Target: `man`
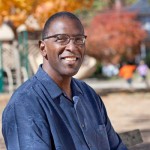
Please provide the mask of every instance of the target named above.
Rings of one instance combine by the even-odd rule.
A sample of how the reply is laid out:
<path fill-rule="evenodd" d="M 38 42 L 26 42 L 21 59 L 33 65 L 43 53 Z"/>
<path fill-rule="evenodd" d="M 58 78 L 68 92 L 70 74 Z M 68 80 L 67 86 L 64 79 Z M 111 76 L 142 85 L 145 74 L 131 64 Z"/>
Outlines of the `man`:
<path fill-rule="evenodd" d="M 43 57 L 43 63 L 39 68 L 36 74 L 19 88 L 17 90 L 13 95 L 3 113 L 3 126 L 2 130 L 6 145 L 8 150 L 83 150 L 126 150 L 126 148 L 119 137 L 114 130 L 107 115 L 106 110 L 102 101 L 92 88 L 91 88 L 83 82 L 72 78 L 78 71 L 84 58 L 85 48 L 85 42 L 86 38 L 83 27 L 79 19 L 74 14 L 67 12 L 59 12 L 50 17 L 46 23 L 42 33 L 42 40 L 38 43 Z"/>

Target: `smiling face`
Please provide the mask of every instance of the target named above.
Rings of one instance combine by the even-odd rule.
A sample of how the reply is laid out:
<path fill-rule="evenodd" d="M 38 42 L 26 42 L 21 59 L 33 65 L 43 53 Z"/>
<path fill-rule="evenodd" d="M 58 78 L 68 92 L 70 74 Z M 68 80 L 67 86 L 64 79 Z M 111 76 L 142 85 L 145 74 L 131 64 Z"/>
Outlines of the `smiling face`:
<path fill-rule="evenodd" d="M 40 48 L 44 59 L 43 64 L 43 69 L 53 78 L 60 77 L 58 76 L 65 77 L 70 77 L 76 74 L 78 71 L 82 63 L 85 51 L 85 44 L 75 44 L 74 39 L 72 38 L 71 39 L 69 43 L 65 45 L 61 44 L 57 39 L 58 38 L 53 37 L 53 38 L 46 39 L 40 43 Z M 52 36 L 58 34 L 66 34 L 70 36 L 71 37 L 78 35 L 84 35 L 84 31 L 82 26 L 81 25 L 77 20 L 69 18 L 64 16 L 65 17 L 59 17 L 54 20 L 53 21 L 50 25 L 49 30 L 47 34 L 47 36 Z"/>

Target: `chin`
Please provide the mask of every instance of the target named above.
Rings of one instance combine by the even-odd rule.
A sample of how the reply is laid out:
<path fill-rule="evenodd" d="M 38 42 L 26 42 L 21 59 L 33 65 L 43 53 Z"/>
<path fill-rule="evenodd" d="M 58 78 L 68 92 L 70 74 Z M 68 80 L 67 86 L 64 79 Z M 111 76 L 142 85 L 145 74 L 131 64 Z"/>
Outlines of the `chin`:
<path fill-rule="evenodd" d="M 73 71 L 69 72 L 66 72 L 65 75 L 71 77 L 77 74 L 78 71 Z"/>
<path fill-rule="evenodd" d="M 68 73 L 68 76 L 72 77 L 73 76 L 77 74 L 77 72 L 73 73 Z"/>
<path fill-rule="evenodd" d="M 61 72 L 60 70 L 61 75 L 71 77 L 77 74 L 79 70 L 79 67 L 69 68 L 65 68 L 65 66 L 63 70 L 61 67 Z"/>

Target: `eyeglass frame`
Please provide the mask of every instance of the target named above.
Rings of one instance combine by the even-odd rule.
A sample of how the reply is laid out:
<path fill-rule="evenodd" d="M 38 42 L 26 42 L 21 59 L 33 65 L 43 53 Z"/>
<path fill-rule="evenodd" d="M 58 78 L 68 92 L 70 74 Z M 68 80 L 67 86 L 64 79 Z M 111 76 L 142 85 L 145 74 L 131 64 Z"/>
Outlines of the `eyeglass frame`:
<path fill-rule="evenodd" d="M 56 40 L 58 40 L 57 36 L 62 35 L 63 35 L 67 36 L 69 40 L 67 40 L 69 41 L 65 44 L 60 43 L 63 45 L 67 45 L 70 41 L 72 39 L 74 39 L 72 40 L 76 43 L 74 44 L 81 45 L 85 44 L 85 41 L 87 37 L 86 35 L 82 35 L 78 34 L 80 35 L 71 36 L 67 34 L 56 34 L 54 35 L 49 36 L 42 38 L 43 42 L 45 39 L 56 38 Z M 84 37 L 84 40 L 82 44 L 78 44 L 75 42 L 75 38 L 78 36 L 80 36 Z M 59 43 L 59 42 L 58 41 L 58 43 Z"/>

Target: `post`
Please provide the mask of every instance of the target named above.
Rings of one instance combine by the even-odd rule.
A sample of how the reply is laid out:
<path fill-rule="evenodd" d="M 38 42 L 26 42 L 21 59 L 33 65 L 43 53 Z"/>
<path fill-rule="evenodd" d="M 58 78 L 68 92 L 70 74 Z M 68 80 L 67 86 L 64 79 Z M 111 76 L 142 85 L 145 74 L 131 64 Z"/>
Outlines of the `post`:
<path fill-rule="evenodd" d="M 3 66 L 2 53 L 2 43 L 0 41 L 0 93 L 4 92 L 3 91 Z"/>
<path fill-rule="evenodd" d="M 28 74 L 29 77 L 29 66 L 28 53 L 29 53 L 28 48 L 28 32 L 26 31 L 24 31 L 23 34 L 24 45 L 25 51 L 25 67 Z"/>
<path fill-rule="evenodd" d="M 20 49 L 19 47 L 20 54 L 19 52 L 20 55 L 21 67 L 23 67 L 21 66 L 25 67 L 26 70 L 29 77 L 29 67 L 28 52 L 28 35 L 27 31 L 23 31 L 18 33 L 18 40 Z"/>

